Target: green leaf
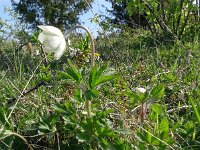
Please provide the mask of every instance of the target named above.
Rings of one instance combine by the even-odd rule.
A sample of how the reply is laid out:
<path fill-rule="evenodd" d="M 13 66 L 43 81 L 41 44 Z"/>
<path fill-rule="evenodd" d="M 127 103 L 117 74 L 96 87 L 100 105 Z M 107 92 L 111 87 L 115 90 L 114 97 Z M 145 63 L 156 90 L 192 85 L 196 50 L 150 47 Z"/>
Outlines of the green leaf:
<path fill-rule="evenodd" d="M 192 129 L 193 130 L 195 126 L 194 125 L 193 121 L 188 121 L 184 126 L 184 128 L 188 131 Z"/>
<path fill-rule="evenodd" d="M 74 98 L 79 101 L 82 101 L 83 99 L 82 94 L 82 90 L 80 89 L 76 89 L 74 92 Z"/>
<path fill-rule="evenodd" d="M 152 136 L 151 143 L 153 145 L 159 145 L 160 143 L 160 142 L 157 138 L 153 137 Z"/>
<path fill-rule="evenodd" d="M 92 90 L 94 88 L 95 80 L 97 72 L 97 66 L 93 66 L 95 67 L 92 67 L 89 77 L 89 86 Z"/>
<path fill-rule="evenodd" d="M 130 102 L 133 104 L 137 103 L 139 99 L 139 97 L 136 93 L 132 92 L 125 92 L 125 96 L 131 97 L 130 98 Z"/>
<path fill-rule="evenodd" d="M 150 95 L 151 93 L 152 97 L 156 99 L 161 98 L 164 94 L 165 90 L 163 85 L 158 85 L 152 89 Z"/>
<path fill-rule="evenodd" d="M 86 133 L 79 132 L 81 133 L 77 133 L 76 136 L 79 142 L 89 142 L 91 138 L 91 136 Z"/>
<path fill-rule="evenodd" d="M 163 111 L 163 109 L 161 105 L 159 104 L 153 104 L 152 106 L 151 104 L 151 109 L 158 114 L 161 114 Z"/>
<path fill-rule="evenodd" d="M 196 106 L 195 105 L 195 104 L 192 98 L 190 97 L 189 96 L 189 101 L 192 105 L 193 110 L 198 121 L 198 122 L 200 126 L 200 116 Z"/>
<path fill-rule="evenodd" d="M 99 94 L 100 93 L 96 90 L 86 90 L 85 92 L 85 96 L 87 100 L 92 100 L 93 97 L 97 97 Z"/>
<path fill-rule="evenodd" d="M 151 143 L 152 137 L 152 133 L 151 135 L 148 131 L 147 133 L 147 139 L 148 143 Z"/>
<path fill-rule="evenodd" d="M 41 118 L 40 116 L 39 120 L 40 119 L 39 125 L 38 127 L 40 132 L 43 133 L 55 132 L 57 130 L 56 128 L 56 124 L 59 118 L 59 116 L 55 115 L 50 115 L 49 117 L 45 118 Z"/>
<path fill-rule="evenodd" d="M 51 106 L 54 111 L 60 113 L 66 113 L 67 111 L 65 105 L 57 104 L 55 104 Z"/>
<path fill-rule="evenodd" d="M 167 119 L 168 118 L 164 118 L 161 120 L 160 127 L 160 131 L 163 132 L 168 132 L 169 130 L 169 123 Z"/>
<path fill-rule="evenodd" d="M 11 125 L 8 119 L 7 118 L 5 110 L 1 107 L 0 108 L 0 123 L 4 124 L 6 127 L 10 127 Z"/>
<path fill-rule="evenodd" d="M 143 103 L 147 101 L 148 99 L 148 93 L 146 92 L 144 93 L 140 93 L 138 97 L 138 100 Z"/>
<path fill-rule="evenodd" d="M 7 130 L 3 128 L 1 128 L 0 131 L 0 140 L 1 140 L 7 137 L 12 135 L 14 133 L 10 130 Z"/>
<path fill-rule="evenodd" d="M 5 138 L 0 142 L 5 144 L 0 144 L 0 149 L 3 150 L 11 150 L 12 148 L 12 144 L 15 137 L 14 136 L 10 136 Z"/>
<path fill-rule="evenodd" d="M 80 81 L 80 75 L 79 77 L 80 73 L 79 75 L 75 72 L 73 72 L 75 71 L 71 69 L 67 69 L 66 71 L 69 76 L 74 80 L 78 82 Z"/>
<path fill-rule="evenodd" d="M 94 86 L 96 87 L 97 86 L 100 84 L 110 81 L 120 76 L 116 75 L 109 75 L 107 76 L 102 76 L 96 81 Z"/>
<path fill-rule="evenodd" d="M 38 127 L 38 128 L 40 131 L 40 132 L 44 133 L 48 133 L 50 130 L 49 126 L 46 124 L 40 124 Z"/>
<path fill-rule="evenodd" d="M 113 75 L 109 75 L 105 76 L 102 74 L 107 70 L 108 66 L 107 62 L 106 64 L 105 64 L 98 69 L 98 66 L 94 66 L 91 70 L 89 77 L 89 87 L 92 89 L 96 86 L 104 82 L 110 81 L 105 79 L 107 78 L 107 79 L 111 77 Z M 104 80 L 106 81 L 103 81 Z"/>
<path fill-rule="evenodd" d="M 107 63 L 102 66 L 100 68 L 96 73 L 96 79 L 99 79 L 100 77 L 104 72 L 104 70 L 105 72 L 108 67 L 108 63 Z"/>
<path fill-rule="evenodd" d="M 60 72 L 57 76 L 56 74 L 56 78 L 59 79 L 73 79 L 70 75 L 64 72 Z"/>
<path fill-rule="evenodd" d="M 68 64 L 70 65 L 71 69 L 67 69 L 67 73 L 75 80 L 78 82 L 80 81 L 81 77 L 81 75 L 78 70 L 76 66 L 72 64 L 72 63 L 68 58 Z"/>

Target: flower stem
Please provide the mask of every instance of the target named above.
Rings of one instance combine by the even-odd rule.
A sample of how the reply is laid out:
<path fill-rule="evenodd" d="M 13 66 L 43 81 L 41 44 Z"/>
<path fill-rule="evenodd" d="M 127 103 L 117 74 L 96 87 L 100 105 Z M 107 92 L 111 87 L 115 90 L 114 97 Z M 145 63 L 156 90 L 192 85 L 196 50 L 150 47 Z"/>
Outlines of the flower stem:
<path fill-rule="evenodd" d="M 87 111 L 87 117 L 90 118 L 91 116 L 91 101 L 90 100 L 86 100 L 85 102 L 85 106 Z"/>
<path fill-rule="evenodd" d="M 88 28 L 85 27 L 81 25 L 77 25 L 73 27 L 66 33 L 66 37 L 67 36 L 74 30 L 78 28 L 84 29 L 88 34 L 90 38 L 91 48 L 91 67 L 95 66 L 94 65 L 95 59 L 95 50 L 94 41 L 91 33 Z M 90 100 L 86 100 L 85 103 L 85 105 L 87 113 L 87 117 L 90 118 L 91 116 L 91 102 Z"/>
<path fill-rule="evenodd" d="M 141 105 L 140 114 L 141 124 L 143 124 L 145 118 L 146 112 L 146 106 L 144 102 L 143 101 Z"/>

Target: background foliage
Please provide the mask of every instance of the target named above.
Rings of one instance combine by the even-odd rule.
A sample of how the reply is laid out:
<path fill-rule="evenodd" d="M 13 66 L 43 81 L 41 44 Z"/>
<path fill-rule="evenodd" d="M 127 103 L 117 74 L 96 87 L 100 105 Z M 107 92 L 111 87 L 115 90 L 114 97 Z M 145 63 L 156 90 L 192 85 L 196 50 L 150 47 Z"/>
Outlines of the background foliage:
<path fill-rule="evenodd" d="M 68 29 L 73 25 L 77 24 L 79 21 L 79 15 L 88 10 L 89 8 L 88 4 L 92 4 L 93 0 L 86 1 L 89 3 L 79 0 L 74 1 L 70 0 L 50 0 L 52 1 L 40 0 L 35 1 L 29 0 L 21 0 L 18 2 L 12 0 L 12 5 L 15 11 L 16 12 L 20 14 L 19 18 L 22 22 L 27 23 L 29 23 L 33 29 L 36 29 L 38 25 L 44 24 L 47 25 L 51 25 L 63 29 L 61 30 Z"/>
<path fill-rule="evenodd" d="M 122 24 L 132 28 L 136 28 L 141 27 L 150 30 L 152 34 L 157 36 L 161 35 L 168 36 L 168 38 L 178 39 L 187 38 L 187 40 L 194 40 L 194 36 L 194 32 L 199 32 L 199 9 L 198 5 L 196 5 L 194 0 L 180 0 L 182 1 L 176 0 L 169 1 L 161 0 L 147 0 L 149 1 L 143 0 L 109 0 L 112 5 L 112 10 L 108 11 L 115 17 L 112 19 L 112 23 L 121 25 Z M 188 33 L 192 33 L 193 33 L 188 38 Z"/>

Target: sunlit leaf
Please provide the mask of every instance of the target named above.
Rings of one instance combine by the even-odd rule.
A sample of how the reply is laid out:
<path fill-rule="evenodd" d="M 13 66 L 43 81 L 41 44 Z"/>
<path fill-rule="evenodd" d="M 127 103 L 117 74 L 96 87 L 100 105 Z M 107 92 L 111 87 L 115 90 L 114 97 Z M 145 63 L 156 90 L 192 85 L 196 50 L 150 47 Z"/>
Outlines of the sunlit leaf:
<path fill-rule="evenodd" d="M 189 97 L 189 100 L 192 105 L 193 110 L 199 124 L 200 126 L 200 115 L 198 111 L 197 107 L 196 107 L 192 97 Z"/>
<path fill-rule="evenodd" d="M 152 89 L 150 93 L 151 94 L 153 98 L 157 99 L 162 97 L 164 94 L 165 90 L 163 85 L 158 85 Z"/>
<path fill-rule="evenodd" d="M 130 98 L 130 102 L 133 104 L 137 103 L 139 99 L 139 96 L 134 92 L 125 92 L 125 96 L 131 97 Z"/>
<path fill-rule="evenodd" d="M 108 81 L 110 81 L 118 77 L 118 75 L 110 75 L 106 76 L 103 76 L 98 79 L 95 83 L 95 87 L 96 86 L 100 84 L 104 83 Z"/>
<path fill-rule="evenodd" d="M 68 74 L 64 72 L 59 72 L 59 74 L 55 77 L 58 79 L 73 79 L 73 77 L 72 77 Z"/>
<path fill-rule="evenodd" d="M 161 105 L 157 104 L 153 104 L 152 106 L 151 104 L 151 109 L 158 114 L 161 114 L 163 111 L 163 109 Z"/>
<path fill-rule="evenodd" d="M 167 119 L 168 118 L 164 118 L 161 120 L 160 127 L 160 131 L 163 132 L 168 132 L 169 130 L 169 123 Z"/>
<path fill-rule="evenodd" d="M 92 67 L 89 77 L 89 85 L 91 89 L 93 89 L 95 84 L 96 79 L 95 81 L 96 78 L 97 70 L 97 66 L 93 66 L 95 67 Z"/>
<path fill-rule="evenodd" d="M 68 64 L 70 65 L 71 69 L 67 69 L 67 73 L 75 80 L 78 82 L 81 80 L 81 75 L 78 70 L 76 66 L 68 59 Z"/>

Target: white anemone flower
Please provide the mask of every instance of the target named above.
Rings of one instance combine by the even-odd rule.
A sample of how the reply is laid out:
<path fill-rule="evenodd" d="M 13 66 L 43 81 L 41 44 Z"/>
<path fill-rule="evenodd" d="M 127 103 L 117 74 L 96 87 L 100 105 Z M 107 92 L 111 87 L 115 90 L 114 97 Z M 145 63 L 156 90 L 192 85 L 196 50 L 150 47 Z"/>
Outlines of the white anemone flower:
<path fill-rule="evenodd" d="M 43 30 L 39 35 L 38 40 L 43 44 L 43 48 L 44 52 L 49 53 L 54 53 L 54 59 L 57 60 L 62 56 L 66 48 L 66 43 L 65 38 L 60 29 L 57 28 L 52 26 L 47 26 L 39 25 L 38 27 Z"/>
<path fill-rule="evenodd" d="M 134 90 L 136 90 L 136 93 L 141 94 L 146 92 L 146 89 L 139 87 L 138 87 Z"/>

